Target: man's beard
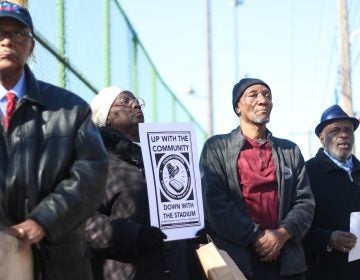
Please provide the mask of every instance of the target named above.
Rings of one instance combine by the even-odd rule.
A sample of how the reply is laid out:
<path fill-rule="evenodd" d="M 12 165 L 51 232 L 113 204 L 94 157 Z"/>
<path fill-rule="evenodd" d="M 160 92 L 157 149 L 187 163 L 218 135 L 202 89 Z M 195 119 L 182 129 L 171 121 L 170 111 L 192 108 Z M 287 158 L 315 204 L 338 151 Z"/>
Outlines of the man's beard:
<path fill-rule="evenodd" d="M 263 125 L 269 123 L 270 121 L 270 117 L 266 117 L 268 118 L 260 118 L 262 119 L 258 118 L 255 118 L 254 123 L 259 125 Z"/>

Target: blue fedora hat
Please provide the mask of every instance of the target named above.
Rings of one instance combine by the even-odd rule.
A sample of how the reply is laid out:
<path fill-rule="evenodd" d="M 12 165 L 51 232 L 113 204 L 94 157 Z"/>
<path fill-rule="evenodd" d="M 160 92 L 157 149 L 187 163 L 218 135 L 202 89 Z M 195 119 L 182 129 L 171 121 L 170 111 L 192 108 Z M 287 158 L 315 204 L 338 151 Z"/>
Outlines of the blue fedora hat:
<path fill-rule="evenodd" d="M 344 112 L 339 105 L 333 105 L 324 111 L 321 117 L 320 123 L 316 126 L 315 131 L 316 135 L 319 136 L 319 135 L 325 126 L 330 122 L 337 120 L 347 119 L 351 121 L 353 123 L 354 129 L 355 130 L 357 129 L 359 125 L 359 121 L 357 118 L 351 117 Z"/>

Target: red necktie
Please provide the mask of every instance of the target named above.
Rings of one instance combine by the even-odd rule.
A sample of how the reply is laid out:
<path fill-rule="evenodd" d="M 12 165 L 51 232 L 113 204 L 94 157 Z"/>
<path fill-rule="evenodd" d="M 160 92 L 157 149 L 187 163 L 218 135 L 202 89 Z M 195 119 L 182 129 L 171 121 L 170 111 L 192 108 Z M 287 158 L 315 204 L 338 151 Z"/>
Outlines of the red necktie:
<path fill-rule="evenodd" d="M 12 92 L 7 92 L 6 94 L 7 102 L 6 111 L 5 120 L 5 124 L 6 128 L 8 127 L 10 120 L 11 117 L 16 107 L 16 95 Z"/>

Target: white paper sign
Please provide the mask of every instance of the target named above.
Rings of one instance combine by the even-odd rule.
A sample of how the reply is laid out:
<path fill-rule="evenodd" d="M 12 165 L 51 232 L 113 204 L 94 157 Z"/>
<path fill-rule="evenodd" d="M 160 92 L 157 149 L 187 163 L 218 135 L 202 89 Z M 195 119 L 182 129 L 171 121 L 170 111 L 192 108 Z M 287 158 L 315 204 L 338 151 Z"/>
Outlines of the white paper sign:
<path fill-rule="evenodd" d="M 151 225 L 158 227 L 168 236 L 167 241 L 190 238 L 193 238 L 198 230 L 204 227 L 204 218 L 201 186 L 196 139 L 194 124 L 186 123 L 166 123 L 159 124 L 139 123 L 140 139 L 145 170 L 149 201 Z"/>
<path fill-rule="evenodd" d="M 354 234 L 357 238 L 357 241 L 354 248 L 353 249 L 349 251 L 348 261 L 350 262 L 355 260 L 360 259 L 360 212 L 352 212 L 350 216 L 350 232 Z"/>

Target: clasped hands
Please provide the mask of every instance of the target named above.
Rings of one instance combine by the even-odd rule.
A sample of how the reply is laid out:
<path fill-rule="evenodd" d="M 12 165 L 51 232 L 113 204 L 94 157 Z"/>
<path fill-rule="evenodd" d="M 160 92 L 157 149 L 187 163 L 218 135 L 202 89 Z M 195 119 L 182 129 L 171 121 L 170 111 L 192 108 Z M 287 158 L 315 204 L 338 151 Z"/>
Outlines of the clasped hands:
<path fill-rule="evenodd" d="M 284 228 L 279 228 L 277 229 L 269 229 L 265 230 L 260 234 L 258 236 L 253 244 L 253 248 L 259 257 L 261 261 L 269 262 L 277 260 L 278 256 L 280 255 L 280 251 L 288 239 L 290 239 L 290 235 L 288 231 Z"/>

